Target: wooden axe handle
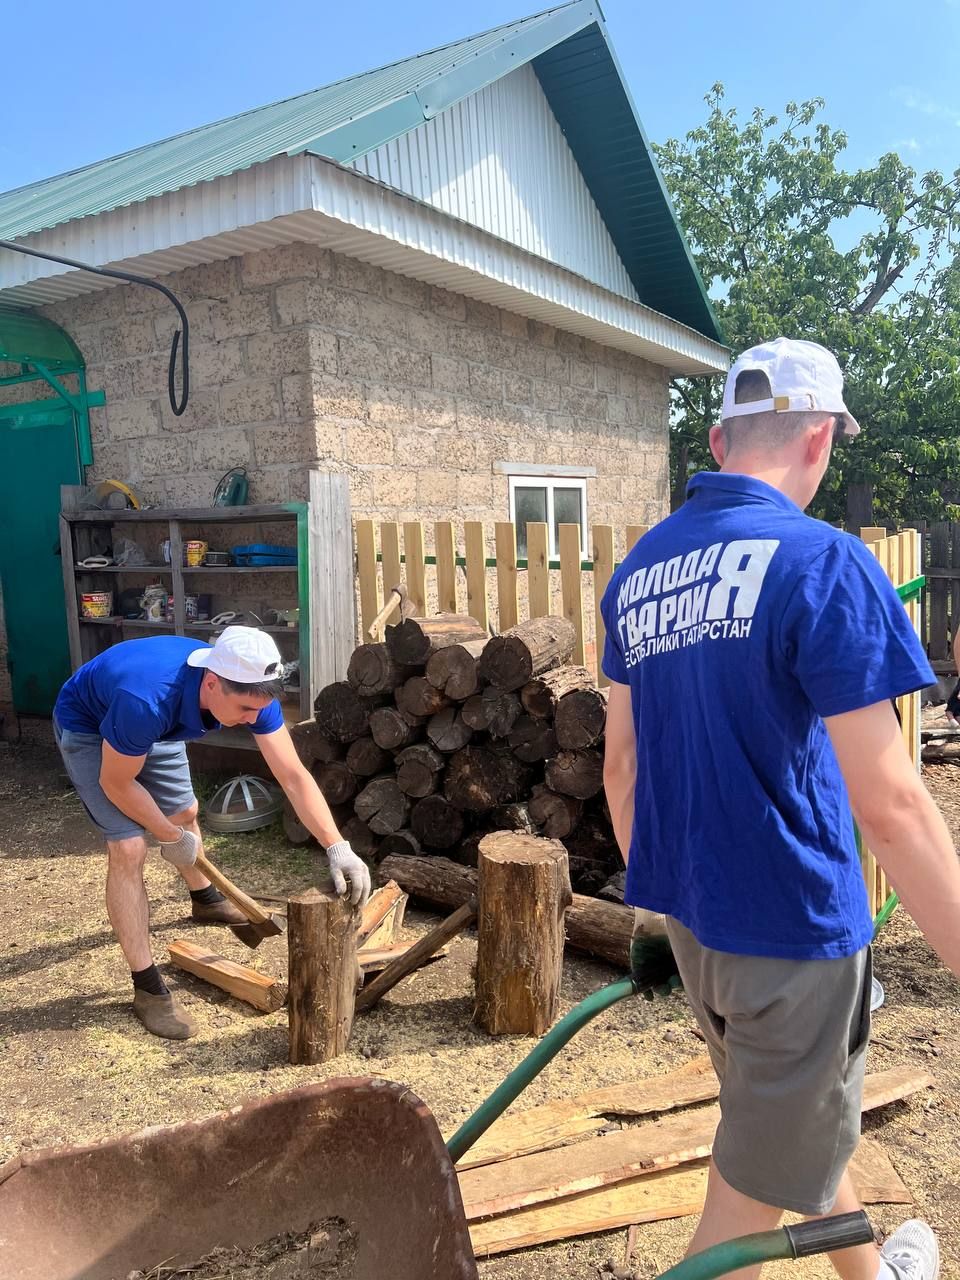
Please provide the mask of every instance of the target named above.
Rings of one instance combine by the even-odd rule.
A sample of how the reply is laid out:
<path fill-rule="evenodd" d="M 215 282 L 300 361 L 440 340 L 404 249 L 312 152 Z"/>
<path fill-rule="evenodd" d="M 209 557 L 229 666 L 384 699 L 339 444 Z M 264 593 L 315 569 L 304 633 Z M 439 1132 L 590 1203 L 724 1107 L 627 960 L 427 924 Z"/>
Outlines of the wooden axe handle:
<path fill-rule="evenodd" d="M 231 882 L 226 875 L 212 864 L 202 852 L 198 854 L 194 865 L 253 923 L 262 925 L 270 923 L 270 914 L 264 911 L 260 905 Z"/>

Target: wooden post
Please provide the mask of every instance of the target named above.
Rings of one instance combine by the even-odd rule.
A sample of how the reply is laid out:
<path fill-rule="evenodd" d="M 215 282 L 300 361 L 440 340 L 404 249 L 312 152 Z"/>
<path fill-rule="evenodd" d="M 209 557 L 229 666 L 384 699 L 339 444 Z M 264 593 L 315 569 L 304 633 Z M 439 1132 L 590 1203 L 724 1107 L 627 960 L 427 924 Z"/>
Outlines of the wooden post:
<path fill-rule="evenodd" d="M 435 536 L 436 573 L 438 600 L 439 612 L 457 613 L 456 565 L 455 538 L 453 524 L 448 521 L 435 522 Z"/>
<path fill-rule="evenodd" d="M 404 581 L 401 563 L 400 540 L 399 525 L 394 522 L 382 522 L 380 528 L 383 599 L 385 603 L 390 592 Z"/>
<path fill-rule="evenodd" d="M 380 610 L 374 521 L 368 519 L 356 521 L 356 552 L 361 611 L 361 636 L 366 638 L 371 623 Z"/>
<path fill-rule="evenodd" d="M 423 616 L 426 610 L 425 543 L 423 524 L 417 521 L 403 523 L 403 534 L 405 573 L 405 580 L 413 613 L 418 616 Z"/>
<path fill-rule="evenodd" d="M 484 523 L 467 520 L 464 525 L 467 590 L 467 613 L 479 622 L 484 631 L 488 632 L 488 608 L 486 578 L 486 548 Z"/>
<path fill-rule="evenodd" d="M 533 618 L 551 614 L 548 524 L 540 522 L 528 522 L 526 527 L 527 541 L 528 587 L 528 617 Z"/>
<path fill-rule="evenodd" d="M 313 1064 L 327 1061 L 345 1051 L 351 1033 L 359 972 L 357 957 L 357 929 L 353 910 L 347 901 L 312 888 L 288 899 L 288 945 L 289 1061 L 294 1064 Z"/>
<path fill-rule="evenodd" d="M 516 526 L 509 522 L 497 522 L 495 526 L 498 615 L 497 629 L 501 634 L 517 624 L 519 615 L 516 540 Z"/>
<path fill-rule="evenodd" d="M 479 844 L 478 940 L 475 1021 L 491 1034 L 545 1034 L 555 1018 L 559 1001 L 565 932 L 564 916 L 572 901 L 567 852 L 561 842 L 504 830 L 484 837 Z"/>
<path fill-rule="evenodd" d="M 309 632 L 309 670 L 310 688 L 317 691 L 342 678 L 357 640 L 354 587 L 355 577 L 349 485 L 347 474 L 329 473 L 311 469 L 309 473 Z"/>
<path fill-rule="evenodd" d="M 605 626 L 601 612 L 601 601 L 614 571 L 614 531 L 612 526 L 606 525 L 593 526 L 593 542 L 595 629 L 596 668 L 598 685 L 604 688 L 610 682 L 601 668 L 605 642 Z"/>

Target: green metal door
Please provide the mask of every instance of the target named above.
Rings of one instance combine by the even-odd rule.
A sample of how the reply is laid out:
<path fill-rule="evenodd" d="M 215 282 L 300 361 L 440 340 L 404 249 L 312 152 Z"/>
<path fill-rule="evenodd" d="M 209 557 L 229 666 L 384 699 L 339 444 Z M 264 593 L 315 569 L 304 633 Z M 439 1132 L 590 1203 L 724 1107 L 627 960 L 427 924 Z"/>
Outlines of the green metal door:
<path fill-rule="evenodd" d="M 0 408 L 0 571 L 14 706 L 23 714 L 49 715 L 61 685 L 71 672 L 59 540 L 60 485 L 81 483 L 75 418 L 71 408 L 52 401 Z"/>

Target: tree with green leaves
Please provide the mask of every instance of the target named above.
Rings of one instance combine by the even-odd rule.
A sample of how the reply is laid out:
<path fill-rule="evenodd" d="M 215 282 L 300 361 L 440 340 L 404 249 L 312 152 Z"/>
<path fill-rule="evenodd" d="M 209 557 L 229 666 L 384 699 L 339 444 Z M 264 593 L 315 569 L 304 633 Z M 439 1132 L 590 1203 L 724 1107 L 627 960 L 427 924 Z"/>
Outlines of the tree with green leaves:
<path fill-rule="evenodd" d="M 758 108 L 745 121 L 725 105 L 723 85 L 716 84 L 706 98 L 707 120 L 681 140 L 671 140 L 656 148 L 660 166 L 732 351 L 781 335 L 818 341 L 834 351 L 845 371 L 847 402 L 865 429 L 859 437 L 838 447 L 814 514 L 853 525 L 960 517 L 960 266 L 953 239 L 960 226 L 960 169 L 948 179 L 936 171 L 919 175 L 894 154 L 884 155 L 872 169 L 846 171 L 839 162 L 848 140 L 821 120 L 822 99 L 787 106 L 783 119 Z M 681 498 L 688 473 L 712 465 L 707 444 L 708 428 L 719 419 L 722 378 L 676 381 L 672 455 L 674 493 Z"/>

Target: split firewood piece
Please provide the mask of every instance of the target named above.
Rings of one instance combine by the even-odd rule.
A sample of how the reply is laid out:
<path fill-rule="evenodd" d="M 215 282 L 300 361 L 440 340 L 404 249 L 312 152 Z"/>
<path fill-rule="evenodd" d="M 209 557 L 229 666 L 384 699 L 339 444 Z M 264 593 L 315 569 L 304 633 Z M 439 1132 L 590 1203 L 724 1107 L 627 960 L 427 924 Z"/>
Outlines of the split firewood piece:
<path fill-rule="evenodd" d="M 540 1152 L 466 1171 L 459 1177 L 467 1220 L 503 1213 L 599 1187 L 611 1185 L 639 1175 L 705 1158 L 710 1154 L 720 1115 L 718 1105 L 668 1116 L 656 1124 L 636 1126 L 554 1150 Z M 868 1111 L 933 1083 L 925 1072 L 899 1068 L 866 1077 L 862 1110 Z"/>
<path fill-rule="evenodd" d="M 415 943 L 409 941 L 376 946 L 364 946 L 356 953 L 361 970 L 364 974 L 380 972 L 384 970 L 395 961 L 409 952 Z M 444 945 L 422 959 L 418 967 L 422 967 L 449 954 L 450 946 Z"/>
<path fill-rule="evenodd" d="M 559 1004 L 563 962 L 565 913 L 572 900 L 567 852 L 560 842 L 512 831 L 489 833 L 479 844 L 478 940 L 474 1021 L 491 1034 L 543 1035 L 553 1023 Z"/>
<path fill-rule="evenodd" d="M 417 728 L 396 707 L 388 706 L 376 709 L 370 716 L 369 727 L 371 736 L 375 744 L 386 751 L 393 752 L 411 743 L 419 736 Z"/>
<path fill-rule="evenodd" d="M 171 942 L 169 948 L 170 960 L 176 966 L 208 982 L 238 999 L 264 1012 L 274 1012 L 284 1004 L 287 994 L 286 984 L 243 965 L 236 963 L 191 942 L 177 939 Z"/>
<path fill-rule="evenodd" d="M 351 687 L 363 696 L 389 693 L 416 672 L 413 668 L 396 662 L 383 642 L 359 645 L 353 652 L 348 664 L 347 679 Z"/>
<path fill-rule="evenodd" d="M 607 704 L 607 691 L 594 688 L 583 688 L 568 692 L 560 698 L 555 712 L 554 727 L 558 744 L 561 748 L 574 751 L 587 749 L 597 744 L 603 736 L 606 722 Z"/>
<path fill-rule="evenodd" d="M 509 1113 L 497 1120 L 465 1155 L 457 1167 L 461 1171 L 552 1148 L 601 1130 L 613 1116 L 635 1117 L 665 1113 L 699 1102 L 716 1100 L 719 1092 L 719 1083 L 709 1058 L 703 1055 L 666 1074 L 594 1089 L 566 1099 L 557 1099 L 515 1114 Z"/>
<path fill-rule="evenodd" d="M 487 642 L 479 661 L 480 678 L 506 692 L 518 690 L 539 674 L 569 661 L 576 643 L 576 631 L 572 622 L 565 618 L 554 616 L 545 616 L 523 622 Z"/>
<path fill-rule="evenodd" d="M 538 784 L 533 788 L 529 804 L 531 817 L 542 828 L 543 834 L 550 837 L 563 839 L 569 836 L 575 830 L 581 819 L 583 811 L 583 803 L 574 797 L 561 794 L 544 785 Z"/>
<path fill-rule="evenodd" d="M 424 667 L 435 652 L 450 645 L 461 644 L 487 639 L 487 632 L 474 618 L 464 615 L 441 613 L 434 617 L 426 618 L 409 618 L 398 624 L 386 628 L 385 640 L 391 656 L 397 664 Z"/>
<path fill-rule="evenodd" d="M 354 805 L 356 814 L 367 823 L 373 833 L 382 836 L 398 830 L 407 825 L 410 812 L 410 802 L 399 787 L 394 776 L 386 775 L 371 780 L 357 796 Z"/>
<path fill-rule="evenodd" d="M 388 769 L 391 763 L 391 754 L 377 743 L 369 736 L 364 736 L 351 743 L 345 755 L 345 763 L 354 774 L 361 778 L 372 777 Z"/>
<path fill-rule="evenodd" d="M 476 920 L 477 906 L 475 899 L 471 899 L 449 916 L 438 926 L 416 942 L 409 950 L 390 965 L 367 986 L 362 989 L 356 999 L 356 1012 L 363 1012 L 368 1010 L 405 977 L 419 967 L 424 958 L 428 958 Z"/>
<path fill-rule="evenodd" d="M 433 653 L 427 662 L 425 672 L 427 680 L 453 701 L 464 701 L 477 692 L 479 680 L 478 661 L 487 642 L 485 638 L 446 646 Z"/>
<path fill-rule="evenodd" d="M 443 709 L 431 717 L 426 728 L 426 736 L 437 750 L 450 754 L 469 744 L 473 736 L 473 731 L 464 719 L 461 708 L 451 706 Z"/>
<path fill-rule="evenodd" d="M 448 705 L 449 700 L 442 692 L 429 683 L 424 676 L 412 676 L 394 692 L 396 703 L 401 712 L 417 717 L 431 717 Z"/>
<path fill-rule="evenodd" d="M 545 781 L 552 790 L 579 799 L 587 799 L 599 793 L 603 786 L 603 756 L 598 750 L 562 751 L 547 763 L 545 770 Z"/>
<path fill-rule="evenodd" d="M 401 791 L 409 797 L 421 799 L 437 791 L 439 779 L 446 762 L 445 757 L 433 747 L 425 743 L 410 745 L 396 756 L 396 781 Z"/>
<path fill-rule="evenodd" d="M 565 664 L 536 677 L 523 686 L 520 692 L 521 700 L 527 713 L 541 719 L 550 719 L 554 717 L 559 700 L 572 690 L 596 688 L 595 678 L 586 667 Z"/>
<path fill-rule="evenodd" d="M 401 900 L 406 901 L 406 896 L 396 881 L 390 880 L 373 892 L 361 911 L 357 932 L 358 944 L 362 946 L 378 931 L 385 920 L 394 912 Z"/>
<path fill-rule="evenodd" d="M 478 1258 L 527 1247 L 617 1229 L 629 1225 L 692 1215 L 701 1211 L 707 1186 L 708 1161 L 702 1161 L 690 1166 L 639 1176 L 612 1187 L 604 1187 L 550 1203 L 470 1224 L 471 1242 Z M 849 1166 L 854 1185 L 863 1203 L 911 1203 L 911 1197 L 879 1144 L 863 1138 Z"/>
<path fill-rule="evenodd" d="M 420 800 L 413 806 L 410 819 L 411 832 L 425 848 L 444 850 L 454 847 L 462 838 L 464 826 L 463 814 L 443 796 L 436 794 Z M 461 901 L 472 895 L 466 894 Z"/>
<path fill-rule="evenodd" d="M 369 732 L 370 715 L 385 695 L 374 697 L 362 697 L 345 680 L 325 686 L 318 694 L 314 706 L 316 720 L 323 734 L 330 738 L 343 743 L 349 743 Z"/>

